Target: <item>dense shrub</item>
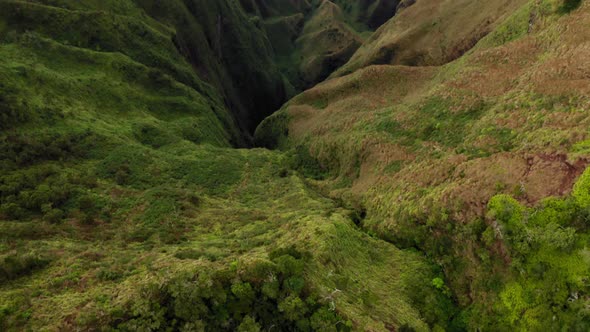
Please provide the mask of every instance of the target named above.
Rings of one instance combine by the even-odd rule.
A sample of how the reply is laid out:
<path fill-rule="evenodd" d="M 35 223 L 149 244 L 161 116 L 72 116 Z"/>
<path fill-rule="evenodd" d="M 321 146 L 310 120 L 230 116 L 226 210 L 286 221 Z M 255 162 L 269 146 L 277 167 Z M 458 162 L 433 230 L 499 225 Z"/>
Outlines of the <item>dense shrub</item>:
<path fill-rule="evenodd" d="M 536 208 L 527 208 L 508 196 L 500 195 L 493 198 L 489 204 L 489 217 L 498 223 L 498 235 L 510 248 L 511 261 L 510 266 L 514 273 L 513 280 L 505 285 L 499 295 L 500 300 L 495 317 L 497 326 L 504 326 L 521 330 L 559 330 L 584 331 L 590 329 L 590 313 L 582 308 L 588 305 L 588 296 L 590 289 L 587 282 L 590 269 L 587 256 L 588 230 L 585 220 L 590 202 L 587 198 L 590 184 L 588 180 L 590 171 L 586 171 L 578 181 L 574 188 L 573 195 L 562 199 L 551 198 L 544 201 Z"/>
<path fill-rule="evenodd" d="M 321 164 L 318 160 L 311 155 L 307 146 L 300 145 L 295 148 L 292 154 L 291 159 L 291 166 L 295 169 L 299 171 L 306 177 L 318 180 L 325 179 L 328 175 L 328 169 Z"/>
<path fill-rule="evenodd" d="M 296 330 L 307 331 L 341 331 L 350 330 L 350 323 L 345 323 L 339 315 L 320 302 L 311 290 L 307 288 L 303 276 L 304 258 L 299 252 L 293 256 L 282 252 L 271 254 L 271 261 L 259 261 L 242 270 L 230 269 L 218 271 L 201 270 L 176 277 L 163 287 L 150 287 L 145 290 L 145 297 L 134 302 L 127 315 L 119 318 L 114 325 L 120 330 L 156 329 L 160 330 L 186 328 L 190 327 L 213 331 L 254 331 L 265 330 L 271 328 L 282 331 Z"/>
<path fill-rule="evenodd" d="M 176 253 L 175 257 L 179 259 L 190 259 L 197 260 L 195 259 L 205 258 L 208 260 L 213 262 L 218 260 L 222 255 L 218 255 L 214 253 L 208 252 L 204 250 L 188 249 L 184 250 L 182 250 Z"/>
<path fill-rule="evenodd" d="M 90 130 L 82 130 L 69 132 L 44 132 L 38 133 L 9 135 L 0 137 L 0 151 L 4 151 L 0 156 L 0 166 L 13 168 L 31 165 L 44 161 L 58 161 L 75 158 L 82 158 L 88 155 L 89 151 L 102 139 Z"/>
<path fill-rule="evenodd" d="M 173 143 L 179 140 L 179 138 L 167 132 L 161 128 L 151 124 L 143 123 L 134 125 L 133 130 L 134 135 L 137 140 L 143 144 L 147 145 L 154 148 L 159 148 L 165 145 Z"/>
<path fill-rule="evenodd" d="M 61 221 L 64 217 L 64 212 L 60 209 L 51 208 L 44 212 L 44 220 L 51 223 L 57 223 Z"/>
<path fill-rule="evenodd" d="M 559 10 L 560 12 L 565 14 L 570 12 L 578 8 L 581 4 L 582 0 L 563 0 L 563 2 Z"/>
<path fill-rule="evenodd" d="M 284 146 L 287 140 L 289 129 L 288 131 L 289 115 L 285 112 L 278 112 L 264 120 L 258 127 L 255 132 L 254 137 L 256 146 L 263 147 L 270 149 L 276 149 Z"/>
<path fill-rule="evenodd" d="M 585 331 L 590 327 L 590 315 L 583 308 L 588 305 L 588 296 L 590 289 L 587 282 L 590 271 L 586 249 L 589 241 L 590 171 L 586 171 L 578 180 L 571 196 L 564 198 L 551 198 L 543 200 L 535 207 L 527 207 L 508 195 L 497 195 L 490 200 L 486 220 L 476 220 L 463 224 L 453 221 L 451 212 L 432 207 L 409 211 L 400 209 L 396 211 L 395 218 L 398 222 L 395 233 L 383 232 L 382 236 L 404 248 L 418 248 L 442 266 L 451 289 L 460 297 L 460 291 L 495 299 L 484 303 L 468 298 L 454 299 L 452 293 L 448 301 L 435 301 L 419 288 L 413 290 L 413 301 L 430 325 L 437 324 L 447 329 L 464 328 L 474 330 L 561 330 Z M 451 300 L 456 300 L 464 306 L 462 313 L 453 313 Z M 433 280 L 433 286 L 438 289 L 448 290 L 440 280 Z M 464 280 L 467 273 L 478 276 L 473 280 Z M 440 319 L 446 315 L 448 319 L 445 326 Z M 458 257 L 457 252 L 463 252 L 466 257 Z"/>
<path fill-rule="evenodd" d="M 193 192 L 181 189 L 164 187 L 157 187 L 153 189 L 145 192 L 145 196 L 142 198 L 146 207 L 142 214 L 135 219 L 136 223 L 135 229 L 130 233 L 124 235 L 129 241 L 138 242 L 145 242 L 153 236 L 157 235 L 160 241 L 166 244 L 179 243 L 188 239 L 187 235 L 190 231 L 191 226 L 185 217 L 192 216 L 199 204 L 199 197 Z M 185 250 L 177 253 L 180 259 L 196 259 L 203 255 L 212 260 L 218 259 L 214 255 L 206 254 L 196 250 Z"/>
<path fill-rule="evenodd" d="M 234 154 L 230 154 L 226 151 L 215 149 L 204 153 L 196 163 L 194 159 L 181 159 L 175 160 L 169 173 L 174 179 L 178 179 L 187 184 L 200 186 L 207 194 L 218 195 L 225 194 L 229 188 L 239 182 L 242 177 L 246 160 L 241 157 Z"/>
<path fill-rule="evenodd" d="M 42 216 L 47 222 L 58 223 L 71 211 L 78 210 L 95 216 L 100 212 L 97 203 L 98 198 L 89 196 L 86 192 L 96 186 L 96 179 L 91 172 L 66 171 L 58 165 L 44 164 L 23 169 L 18 171 L 8 172 L 0 176 L 0 217 L 12 220 L 23 220 L 35 216 Z"/>
<path fill-rule="evenodd" d="M 36 270 L 46 267 L 50 262 L 48 259 L 29 254 L 23 255 L 14 254 L 6 257 L 0 260 L 0 283 L 18 278 L 32 273 Z"/>
<path fill-rule="evenodd" d="M 10 219 L 22 219 L 33 214 L 40 214 L 49 213 L 54 216 L 49 216 L 54 220 L 57 212 L 51 209 L 61 207 L 71 196 L 73 189 L 65 176 L 60 175 L 57 167 L 47 165 L 45 166 L 31 168 L 27 170 L 10 173 L 0 177 L 0 212 Z"/>
<path fill-rule="evenodd" d="M 201 131 L 199 124 L 201 124 L 195 119 L 187 118 L 182 120 L 182 123 L 179 124 L 180 128 L 180 134 L 184 139 L 194 143 L 198 144 L 202 143 L 205 137 Z"/>
<path fill-rule="evenodd" d="M 16 96 L 15 89 L 9 87 L 4 84 L 0 77 L 0 129 L 7 129 L 17 124 L 26 122 L 30 117 L 29 113 L 26 110 L 26 105 Z"/>
<path fill-rule="evenodd" d="M 154 165 L 156 158 L 155 154 L 149 149 L 143 148 L 140 146 L 134 146 L 124 145 L 110 151 L 98 166 L 97 172 L 99 176 L 108 179 L 112 179 L 121 185 L 126 185 L 136 187 L 147 187 L 163 181 L 156 178 L 152 172 L 157 171 L 157 167 Z"/>

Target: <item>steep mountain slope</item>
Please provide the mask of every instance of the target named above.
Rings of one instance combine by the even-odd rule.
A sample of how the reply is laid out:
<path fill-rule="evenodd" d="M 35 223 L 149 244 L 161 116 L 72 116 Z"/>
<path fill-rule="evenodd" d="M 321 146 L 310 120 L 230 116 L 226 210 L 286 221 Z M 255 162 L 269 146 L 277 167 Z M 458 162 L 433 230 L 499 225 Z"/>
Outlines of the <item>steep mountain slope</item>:
<path fill-rule="evenodd" d="M 584 172 L 589 159 L 588 142 L 590 5 L 579 0 L 488 1 L 366 0 L 107 0 L 0 0 L 0 330 L 247 331 L 429 331 L 534 331 L 551 330 L 586 331 L 590 328 L 588 276 L 590 272 L 590 172 Z M 255 126 L 293 94 L 330 76 L 335 77 L 298 95 L 255 129 L 256 143 L 263 148 L 244 149 Z"/>
<path fill-rule="evenodd" d="M 367 214 L 362 226 L 402 248 L 417 247 L 442 266 L 457 302 L 468 309 L 462 318 L 470 329 L 497 330 L 586 330 L 589 325 L 587 276 L 589 272 L 587 204 L 574 198 L 559 200 L 546 197 L 567 195 L 588 164 L 587 142 L 590 77 L 588 73 L 590 10 L 587 2 L 533 1 L 522 5 L 501 22 L 493 21 L 497 28 L 480 40 L 468 54 L 444 66 L 383 66 L 370 66 L 318 85 L 291 100 L 282 110 L 266 120 L 257 130 L 258 144 L 285 149 L 295 146 L 310 152 L 324 169 L 323 179 L 315 185 L 327 195 L 345 201 Z M 429 15 L 422 14 L 404 22 L 405 15 L 438 2 L 419 1 L 382 27 L 344 67 L 342 71 L 372 63 L 371 42 L 385 36 L 400 36 L 429 23 Z M 583 179 L 573 197 L 588 195 Z M 438 48 L 442 41 L 425 34 L 431 41 L 427 44 Z M 393 51 L 392 63 L 405 63 Z M 416 47 L 402 48 L 402 52 L 414 52 Z M 502 2 L 488 2 L 487 6 L 497 6 Z M 497 194 L 512 195 L 525 206 L 510 197 Z M 408 38 L 414 44 L 420 39 Z M 461 24 L 453 29 L 469 27 Z"/>
<path fill-rule="evenodd" d="M 136 1 L 138 7 L 143 8 L 148 15 L 175 29 L 173 41 L 180 54 L 186 58 L 202 79 L 213 85 L 217 90 L 222 92 L 228 106 L 236 115 L 238 122 L 246 132 L 252 132 L 260 121 L 279 107 L 288 97 L 289 84 L 285 80 L 274 64 L 272 48 L 263 32 L 245 14 L 239 4 L 234 1 L 201 0 L 197 1 L 143 1 Z"/>
<path fill-rule="evenodd" d="M 32 2 L 2 1 L 2 16 L 6 30 L 27 31 L 65 43 L 102 52 L 120 52 L 137 62 L 157 69 L 190 87 L 203 92 L 203 80 L 213 86 L 217 92 L 216 98 L 222 98 L 230 108 L 243 132 L 250 130 L 263 118 L 280 106 L 287 96 L 281 75 L 274 68 L 270 46 L 264 37 L 235 4 L 215 1 L 195 1 L 189 6 L 180 1 L 165 2 L 137 1 L 137 5 L 130 1 L 114 4 L 97 1 L 38 1 Z M 157 19 L 150 18 L 146 13 Z"/>
<path fill-rule="evenodd" d="M 276 54 L 279 67 L 298 91 L 308 88 L 320 82 L 349 60 L 352 55 L 362 43 L 365 37 L 394 15 L 396 11 L 397 1 L 369 0 L 358 1 L 344 0 L 334 1 L 323 0 L 319 1 L 275 1 L 268 2 L 246 1 L 249 12 L 261 18 L 261 25 L 267 34 Z"/>
<path fill-rule="evenodd" d="M 287 154 L 259 149 L 242 150 L 231 147 L 248 143 L 244 132 L 279 101 L 286 82 L 273 67 L 271 47 L 260 28 L 232 1 L 0 1 L 0 6 L 0 290 L 0 329 L 4 331 L 33 330 L 243 330 L 275 327 L 284 330 L 347 330 L 366 327 L 377 331 L 406 325 L 423 331 L 436 321 L 446 322 L 455 309 L 449 299 L 429 283 L 441 273 L 417 252 L 402 251 L 357 229 L 358 215 L 313 191 L 299 172 L 314 174 L 318 169 L 307 153 Z"/>
<path fill-rule="evenodd" d="M 388 22 L 367 40 L 346 65 L 339 69 L 335 76 L 345 74 L 370 65 L 387 64 L 417 66 L 432 66 L 441 65 L 456 59 L 470 49 L 508 16 L 527 2 L 527 0 L 481 1 L 436 0 L 438 1 L 409 1 L 403 5 L 395 19 Z"/>

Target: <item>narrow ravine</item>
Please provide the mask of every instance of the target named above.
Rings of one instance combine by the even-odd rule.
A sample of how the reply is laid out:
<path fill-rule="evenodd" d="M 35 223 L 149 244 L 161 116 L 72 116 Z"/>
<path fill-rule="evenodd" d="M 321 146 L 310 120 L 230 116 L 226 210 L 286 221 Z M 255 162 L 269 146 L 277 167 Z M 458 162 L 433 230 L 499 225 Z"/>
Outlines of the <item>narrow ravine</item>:
<path fill-rule="evenodd" d="M 97 331 L 489 331 L 590 331 L 588 274 L 590 184 L 588 131 L 590 96 L 586 65 L 590 5 L 579 0 L 479 0 L 469 1 L 383 0 L 189 0 L 150 1 L 0 0 L 0 331 Z"/>

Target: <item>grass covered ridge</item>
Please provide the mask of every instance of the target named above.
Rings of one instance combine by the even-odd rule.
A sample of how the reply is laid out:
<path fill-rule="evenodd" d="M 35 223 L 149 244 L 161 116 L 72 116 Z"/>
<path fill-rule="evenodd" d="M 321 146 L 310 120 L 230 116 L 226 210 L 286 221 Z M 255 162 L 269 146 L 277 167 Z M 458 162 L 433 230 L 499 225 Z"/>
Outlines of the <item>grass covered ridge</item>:
<path fill-rule="evenodd" d="M 282 110 L 265 120 L 258 129 L 263 141 L 273 141 L 266 135 L 280 124 L 275 141 L 284 142 L 279 148 L 307 151 L 325 175 L 313 184 L 327 196 L 341 200 L 366 212 L 362 227 L 402 248 L 417 248 L 445 270 L 446 283 L 463 312 L 458 319 L 468 329 L 534 330 L 549 326 L 581 330 L 588 329 L 588 315 L 582 308 L 588 301 L 586 283 L 572 280 L 586 273 L 584 269 L 576 270 L 576 266 L 587 266 L 585 248 L 588 244 L 583 205 L 571 205 L 552 212 L 560 226 L 544 220 L 539 227 L 530 225 L 532 215 L 543 209 L 546 197 L 568 195 L 587 165 L 588 108 L 590 104 L 586 71 L 578 69 L 588 56 L 584 48 L 588 34 L 588 6 L 583 3 L 575 10 L 564 15 L 560 1 L 524 2 L 518 10 L 495 23 L 495 28 L 462 57 L 443 66 L 409 66 L 373 65 L 324 82 L 292 99 Z M 527 211 L 517 223 L 523 224 L 526 245 L 536 248 L 523 254 L 498 232 L 501 219 L 489 211 L 496 209 L 490 201 L 497 194 L 513 196 Z M 398 32 L 404 16 L 419 8 L 418 2 L 382 27 L 374 36 L 392 35 Z M 563 251 L 535 238 L 563 232 L 575 246 Z M 571 270 L 551 277 L 563 293 L 554 299 L 549 289 L 535 293 L 532 289 L 544 289 L 547 278 L 561 268 Z M 522 303 L 512 304 L 513 296 L 521 296 Z M 423 21 L 405 21 L 413 28 Z M 564 227 L 562 221 L 576 219 Z M 528 264 L 540 264 L 540 271 Z M 513 295 L 508 285 L 516 287 Z M 355 66 L 354 56 L 348 65 Z M 561 259 L 565 265 L 556 267 Z"/>
<path fill-rule="evenodd" d="M 206 75 L 193 66 L 191 48 L 183 48 L 181 35 L 171 17 L 155 15 L 161 7 L 150 2 L 46 1 L 4 1 L 0 3 L 0 253 L 0 329 L 8 331 L 90 329 L 148 330 L 175 329 L 253 330 L 279 326 L 283 329 L 346 331 L 366 326 L 376 330 L 405 326 L 424 331 L 434 324 L 445 324 L 456 311 L 447 293 L 431 284 L 433 279 L 444 280 L 441 272 L 416 252 L 400 250 L 357 229 L 353 211 L 314 192 L 305 177 L 322 178 L 324 172 L 306 151 L 294 154 L 258 149 L 245 150 L 232 148 L 241 138 L 241 129 L 235 123 L 236 114 L 228 110 L 231 89 L 216 81 L 214 73 L 227 80 L 240 68 L 221 69 L 210 63 Z M 169 2 L 177 10 L 194 10 Z M 211 1 L 210 6 L 230 5 Z"/>
<path fill-rule="evenodd" d="M 248 141 L 247 132 L 288 96 L 298 73 L 283 71 L 293 63 L 311 64 L 316 74 L 350 56 L 349 42 L 367 38 L 381 8 L 398 2 L 372 1 L 134 1 L 0 1 L 0 321 L 0 330 L 187 330 L 420 331 L 588 329 L 588 204 L 588 110 L 587 35 L 590 18 L 587 3 L 554 0 L 511 2 L 402 2 L 400 14 L 373 34 L 339 74 L 352 73 L 325 82 L 291 99 L 282 110 L 264 120 L 253 136 L 261 148 L 236 149 Z M 292 38 L 278 47 L 272 33 Z M 386 46 L 393 40 L 409 54 Z M 278 48 L 296 58 L 281 58 Z M 408 66 L 390 66 L 400 59 Z M 440 44 L 442 49 L 420 48 Z M 309 46 L 320 39 L 319 48 Z"/>

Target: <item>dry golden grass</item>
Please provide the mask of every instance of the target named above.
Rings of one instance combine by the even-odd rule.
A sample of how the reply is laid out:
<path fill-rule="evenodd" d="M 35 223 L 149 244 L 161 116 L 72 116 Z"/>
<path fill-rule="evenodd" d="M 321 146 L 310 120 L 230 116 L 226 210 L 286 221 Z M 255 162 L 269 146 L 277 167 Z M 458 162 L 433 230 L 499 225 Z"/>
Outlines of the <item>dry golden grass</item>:
<path fill-rule="evenodd" d="M 415 4 L 403 10 L 391 20 L 380 28 L 355 54 L 348 63 L 337 71 L 333 76 L 342 75 L 372 64 L 429 65 L 440 65 L 458 58 L 471 48 L 484 36 L 491 31 L 504 19 L 528 0 L 458 0 L 440 0 L 432 1 L 418 0 Z"/>

